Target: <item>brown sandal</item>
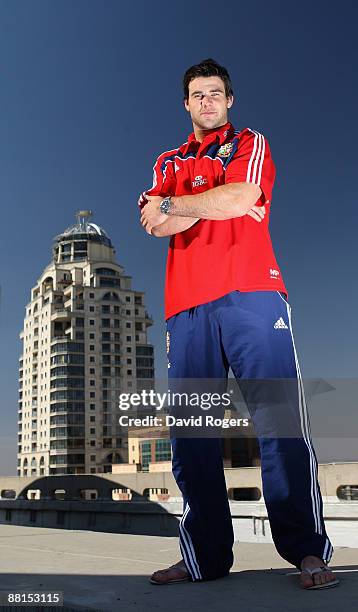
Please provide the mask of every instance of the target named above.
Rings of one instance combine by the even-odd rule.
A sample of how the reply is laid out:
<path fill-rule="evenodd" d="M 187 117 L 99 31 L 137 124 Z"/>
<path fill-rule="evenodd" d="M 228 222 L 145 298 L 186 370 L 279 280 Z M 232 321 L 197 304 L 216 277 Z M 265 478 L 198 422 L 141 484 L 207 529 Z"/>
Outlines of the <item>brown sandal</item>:
<path fill-rule="evenodd" d="M 338 585 L 340 581 L 337 579 L 321 584 L 314 584 L 310 587 L 302 587 L 306 590 L 310 590 L 326 588 L 333 587 Z M 324 572 L 331 571 L 329 567 L 323 564 L 322 566 L 311 569 L 309 568 L 305 568 L 301 570 L 301 573 L 305 573 L 310 575 L 312 577 L 314 574 Z"/>
<path fill-rule="evenodd" d="M 150 582 L 153 584 L 160 585 L 173 584 L 190 581 L 191 579 L 186 568 L 185 567 L 182 561 L 167 568 L 162 570 L 158 570 L 154 573 L 150 579 Z M 168 581 L 162 581 L 154 579 L 154 574 L 161 572 L 165 573 L 174 568 L 182 571 L 185 575 L 167 580 Z"/>

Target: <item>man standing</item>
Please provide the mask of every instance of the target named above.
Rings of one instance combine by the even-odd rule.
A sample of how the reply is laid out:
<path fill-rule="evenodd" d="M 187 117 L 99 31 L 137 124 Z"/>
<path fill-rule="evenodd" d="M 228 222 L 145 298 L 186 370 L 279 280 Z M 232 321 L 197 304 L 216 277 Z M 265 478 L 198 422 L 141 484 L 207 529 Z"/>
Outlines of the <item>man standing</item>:
<path fill-rule="evenodd" d="M 191 117 L 194 131 L 182 146 L 160 154 L 155 164 L 153 187 L 140 196 L 141 222 L 147 232 L 155 237 L 171 236 L 166 271 L 165 306 L 166 311 L 169 377 L 179 379 L 226 379 L 230 366 L 244 396 L 259 440 L 264 495 L 274 543 L 280 555 L 301 570 L 301 585 L 305 588 L 320 588 L 339 584 L 328 566 L 333 550 L 324 527 L 321 496 L 317 475 L 317 460 L 312 444 L 304 393 L 292 332 L 291 313 L 286 290 L 273 250 L 269 233 L 269 216 L 275 171 L 267 139 L 260 133 L 249 128 L 237 131 L 228 120 L 228 110 L 233 104 L 233 93 L 228 71 L 211 58 L 188 69 L 184 76 L 184 104 Z M 183 495 L 184 510 L 179 529 L 182 558 L 177 564 L 153 574 L 150 581 L 157 584 L 215 579 L 228 574 L 233 562 L 233 531 L 223 469 L 221 444 L 218 438 L 189 438 L 171 438 L 173 457 L 173 474 Z M 286 434 L 281 435 L 278 414 L 263 398 L 269 380 L 293 380 L 295 392 L 288 394 L 285 409 Z M 255 385 L 243 385 L 247 380 L 255 380 Z"/>

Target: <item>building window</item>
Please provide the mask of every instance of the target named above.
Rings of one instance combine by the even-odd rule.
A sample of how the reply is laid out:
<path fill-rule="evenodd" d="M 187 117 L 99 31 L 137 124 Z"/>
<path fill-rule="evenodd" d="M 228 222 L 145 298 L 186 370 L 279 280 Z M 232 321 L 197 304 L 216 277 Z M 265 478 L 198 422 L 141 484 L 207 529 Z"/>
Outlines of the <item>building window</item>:
<path fill-rule="evenodd" d="M 89 306 L 89 310 L 90 312 L 94 312 L 95 311 L 95 307 L 93 306 Z"/>
<path fill-rule="evenodd" d="M 94 293 L 89 293 L 89 297 L 90 299 L 94 299 L 95 295 Z"/>
<path fill-rule="evenodd" d="M 142 469 L 144 471 L 148 471 L 149 469 L 149 464 L 151 461 L 151 442 L 144 442 L 140 443 L 140 450 Z"/>
<path fill-rule="evenodd" d="M 91 351 L 94 351 L 95 350 L 95 346 L 94 345 L 90 345 L 90 347 L 89 347 Z"/>
<path fill-rule="evenodd" d="M 89 339 L 92 340 L 96 339 L 95 338 L 95 334 L 94 333 L 90 333 L 89 335 Z"/>
<path fill-rule="evenodd" d="M 126 340 L 127 342 L 131 342 L 132 341 L 132 337 L 130 336 L 126 336 Z"/>
<path fill-rule="evenodd" d="M 95 428 L 90 428 L 90 435 L 95 435 Z"/>
<path fill-rule="evenodd" d="M 338 498 L 339 499 L 347 501 L 357 501 L 358 499 L 358 486 L 353 484 L 348 484 L 350 485 L 343 485 L 339 486 L 336 493 Z"/>
<path fill-rule="evenodd" d="M 137 355 L 153 355 L 153 347 L 151 346 L 147 346 L 147 345 L 145 346 L 138 346 L 136 347 L 136 351 Z"/>
<path fill-rule="evenodd" d="M 90 386 L 95 386 L 95 380 L 91 379 L 90 382 Z"/>
<path fill-rule="evenodd" d="M 130 296 L 126 296 L 125 300 L 126 298 L 126 302 L 130 302 Z"/>
<path fill-rule="evenodd" d="M 155 441 L 155 461 L 170 461 L 171 457 L 171 449 L 170 440 L 164 439 L 159 439 Z"/>
<path fill-rule="evenodd" d="M 91 391 L 90 394 L 90 398 L 95 398 L 95 392 Z"/>
<path fill-rule="evenodd" d="M 93 410 L 95 410 L 95 404 L 91 403 L 90 405 L 90 409 Z"/>
<path fill-rule="evenodd" d="M 95 361 L 95 357 L 94 356 L 90 356 L 89 361 L 91 362 L 89 363 L 94 363 Z"/>
<path fill-rule="evenodd" d="M 95 440 L 91 440 L 90 442 L 90 446 L 95 446 Z"/>
<path fill-rule="evenodd" d="M 99 267 L 99 268 L 96 269 L 96 273 L 99 274 L 109 276 L 116 276 L 116 271 L 112 269 Z"/>
<path fill-rule="evenodd" d="M 84 318 L 80 317 L 76 317 L 75 322 L 76 320 L 76 326 L 79 327 L 84 327 Z"/>
<path fill-rule="evenodd" d="M 90 455 L 90 461 L 96 461 L 96 455 Z"/>
<path fill-rule="evenodd" d="M 95 325 L 95 320 L 91 319 L 90 318 L 89 323 L 92 327 L 93 326 Z"/>
<path fill-rule="evenodd" d="M 126 322 L 126 328 L 131 328 L 131 323 L 130 322 Z"/>
<path fill-rule="evenodd" d="M 91 375 L 95 375 L 95 368 L 90 368 L 90 373 Z"/>
<path fill-rule="evenodd" d="M 96 415 L 91 415 L 90 418 L 90 422 L 95 422 L 96 417 L 94 416 Z"/>

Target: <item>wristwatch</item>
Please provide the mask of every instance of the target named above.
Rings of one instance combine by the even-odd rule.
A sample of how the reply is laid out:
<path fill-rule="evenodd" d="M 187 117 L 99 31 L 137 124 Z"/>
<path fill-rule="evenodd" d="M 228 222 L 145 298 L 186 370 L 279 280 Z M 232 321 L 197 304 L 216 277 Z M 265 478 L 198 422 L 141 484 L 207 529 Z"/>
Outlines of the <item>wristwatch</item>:
<path fill-rule="evenodd" d="M 164 214 L 168 215 L 172 204 L 171 197 L 172 196 L 166 196 L 162 201 L 160 205 L 160 211 Z"/>

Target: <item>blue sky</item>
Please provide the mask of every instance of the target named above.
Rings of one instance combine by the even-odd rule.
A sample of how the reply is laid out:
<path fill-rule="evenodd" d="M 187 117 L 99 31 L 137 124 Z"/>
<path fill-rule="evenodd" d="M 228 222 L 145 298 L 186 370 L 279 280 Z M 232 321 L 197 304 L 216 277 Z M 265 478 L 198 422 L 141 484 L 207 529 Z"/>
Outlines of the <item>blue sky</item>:
<path fill-rule="evenodd" d="M 167 239 L 148 238 L 139 225 L 136 202 L 139 192 L 151 185 L 153 163 L 160 152 L 184 142 L 192 127 L 182 104 L 181 78 L 187 67 L 210 55 L 229 68 L 236 98 L 230 117 L 236 128 L 250 127 L 266 134 L 278 172 L 272 202 L 271 231 L 275 251 L 288 288 L 301 367 L 305 376 L 356 377 L 357 308 L 356 255 L 357 208 L 356 201 L 357 83 L 354 63 L 358 7 L 354 1 L 286 3 L 278 0 L 218 3 L 210 0 L 178 3 L 63 0 L 59 2 L 14 0 L 0 2 L 0 46 L 2 90 L 0 100 L 1 286 L 1 450 L 2 474 L 15 473 L 17 418 L 17 365 L 21 347 L 18 337 L 31 288 L 50 258 L 52 238 L 73 222 L 78 208 L 92 208 L 95 221 L 105 228 L 115 245 L 118 260 L 133 277 L 133 287 L 146 291 L 147 306 L 156 321 L 149 338 L 156 345 L 157 375 L 165 375 L 163 286 Z"/>

